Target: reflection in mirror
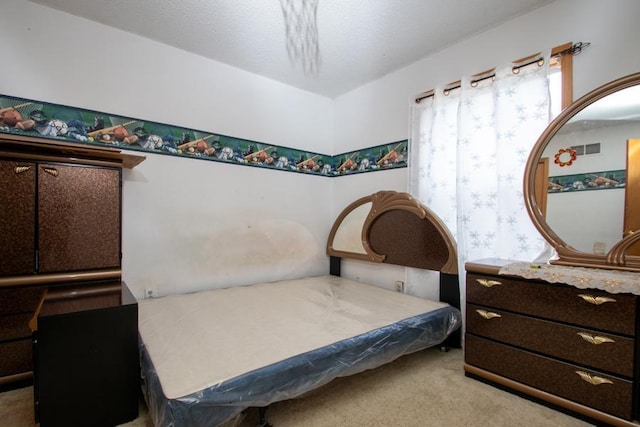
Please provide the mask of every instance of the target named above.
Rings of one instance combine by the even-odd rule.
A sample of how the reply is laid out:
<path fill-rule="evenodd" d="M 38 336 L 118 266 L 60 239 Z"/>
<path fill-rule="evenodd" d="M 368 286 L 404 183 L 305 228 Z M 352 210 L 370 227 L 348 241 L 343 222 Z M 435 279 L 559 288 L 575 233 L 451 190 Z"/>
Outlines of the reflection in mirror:
<path fill-rule="evenodd" d="M 605 253 L 623 237 L 623 229 L 625 198 L 625 176 L 627 157 L 627 140 L 640 137 L 640 85 L 607 96 L 585 108 L 566 123 L 549 142 L 542 155 L 549 158 L 549 188 L 547 199 L 547 223 L 566 243 L 583 252 Z M 577 153 L 572 162 L 567 152 L 572 151 Z"/>
<path fill-rule="evenodd" d="M 366 251 L 362 243 L 362 229 L 368 214 L 370 212 L 372 203 L 368 202 L 352 210 L 342 221 L 339 227 L 336 231 L 333 241 L 333 249 L 339 251 L 349 252 L 353 253 L 366 254 Z"/>
<path fill-rule="evenodd" d="M 573 258 L 576 264 L 586 263 L 625 264 L 624 258 L 631 252 L 624 252 L 616 262 L 612 261 L 611 250 L 617 251 L 622 239 L 640 226 L 633 223 L 633 218 L 640 218 L 640 206 L 634 206 L 629 195 L 638 193 L 630 177 L 640 174 L 635 168 L 640 168 L 639 148 L 640 128 L 640 72 L 615 81 L 596 90 L 577 101 L 550 124 L 533 149 L 527 165 L 525 189 L 529 211 L 534 223 L 552 245 L 567 258 Z M 548 182 L 547 197 L 544 214 L 531 189 L 535 179 Z M 535 164 L 548 158 L 548 177 L 530 176 L 541 171 L 533 172 Z M 578 253 L 587 254 L 586 258 Z"/>

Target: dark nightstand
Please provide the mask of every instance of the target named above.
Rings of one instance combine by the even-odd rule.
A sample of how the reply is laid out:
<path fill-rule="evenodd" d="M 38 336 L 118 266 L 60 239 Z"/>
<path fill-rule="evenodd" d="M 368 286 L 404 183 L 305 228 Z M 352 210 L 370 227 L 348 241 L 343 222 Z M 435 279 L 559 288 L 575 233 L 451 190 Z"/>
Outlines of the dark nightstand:
<path fill-rule="evenodd" d="M 65 426 L 113 426 L 133 420 L 138 416 L 139 389 L 138 334 L 137 330 L 138 314 L 137 302 L 124 282 L 111 281 L 99 284 L 50 287 L 43 295 L 41 306 L 33 319 L 34 387 L 35 419 L 42 427 Z"/>

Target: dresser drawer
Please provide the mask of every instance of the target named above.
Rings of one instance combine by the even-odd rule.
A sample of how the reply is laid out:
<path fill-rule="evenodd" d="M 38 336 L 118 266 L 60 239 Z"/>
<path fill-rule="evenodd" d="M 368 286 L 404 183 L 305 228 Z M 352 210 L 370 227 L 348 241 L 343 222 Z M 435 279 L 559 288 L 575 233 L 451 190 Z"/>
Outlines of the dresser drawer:
<path fill-rule="evenodd" d="M 629 381 L 585 369 L 579 366 L 561 362 L 467 334 L 465 341 L 465 362 L 471 365 L 558 396 L 571 400 L 624 419 L 631 419 L 633 403 L 632 399 L 633 383 Z M 594 384 L 584 379 L 578 372 L 586 377 L 590 375 Z"/>
<path fill-rule="evenodd" d="M 502 309 L 552 320 L 575 324 L 590 328 L 628 335 L 635 335 L 635 315 L 636 297 L 629 294 L 611 294 L 598 290 L 587 290 L 566 286 L 533 281 L 527 281 L 504 277 L 469 273 L 466 280 L 467 302 L 498 309 Z"/>
<path fill-rule="evenodd" d="M 0 344 L 0 377 L 12 375 L 30 371 L 33 369 L 32 344 L 31 338 L 26 339 L 1 343 Z"/>
<path fill-rule="evenodd" d="M 607 334 L 583 328 L 575 327 L 515 314 L 506 311 L 468 304 L 466 314 L 466 332 L 488 338 L 547 355 L 563 359 L 570 362 L 607 372 L 628 377 L 633 377 L 634 345 L 634 339 L 614 334 Z"/>
<path fill-rule="evenodd" d="M 29 326 L 29 322 L 33 316 L 33 313 L 20 313 L 20 314 L 0 316 L 0 342 L 22 338 L 31 338 L 31 330 Z"/>
<path fill-rule="evenodd" d="M 0 315 L 19 313 L 29 313 L 33 314 L 39 302 L 43 292 L 43 287 L 18 287 L 16 288 L 8 288 L 4 289 L 0 288 Z"/>

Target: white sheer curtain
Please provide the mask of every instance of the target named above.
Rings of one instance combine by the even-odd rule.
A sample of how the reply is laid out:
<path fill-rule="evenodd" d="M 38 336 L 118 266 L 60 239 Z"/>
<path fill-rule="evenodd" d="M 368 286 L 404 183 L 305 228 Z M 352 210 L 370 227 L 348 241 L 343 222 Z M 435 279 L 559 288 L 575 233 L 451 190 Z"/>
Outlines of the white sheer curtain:
<path fill-rule="evenodd" d="M 435 212 L 445 222 L 457 242 L 462 304 L 465 292 L 464 273 L 464 262 L 488 258 L 498 258 L 532 261 L 545 249 L 545 242 L 531 223 L 524 204 L 523 191 L 524 167 L 530 151 L 539 136 L 550 121 L 549 62 L 550 51 L 543 55 L 544 65 L 527 65 L 514 74 L 512 63 L 495 69 L 495 79 L 486 79 L 472 86 L 470 77 L 461 78 L 461 87 L 445 95 L 442 88 L 435 88 L 433 96 L 412 105 L 409 177 L 410 193 Z M 422 273 L 411 268 L 408 272 L 408 283 L 421 281 Z"/>

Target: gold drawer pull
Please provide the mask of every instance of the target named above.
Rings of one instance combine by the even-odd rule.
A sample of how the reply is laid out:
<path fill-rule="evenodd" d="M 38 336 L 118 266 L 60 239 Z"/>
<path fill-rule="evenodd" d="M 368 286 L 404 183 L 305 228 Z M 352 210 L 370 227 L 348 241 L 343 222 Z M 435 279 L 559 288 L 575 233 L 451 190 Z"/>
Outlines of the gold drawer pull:
<path fill-rule="evenodd" d="M 42 167 L 43 171 L 55 177 L 57 177 L 59 173 L 57 169 L 50 167 Z"/>
<path fill-rule="evenodd" d="M 16 174 L 20 174 L 26 172 L 31 169 L 31 166 L 18 166 L 14 168 L 15 175 Z"/>
<path fill-rule="evenodd" d="M 616 342 L 613 339 L 606 337 L 596 335 L 592 335 L 588 333 L 584 332 L 578 332 L 577 334 L 586 341 L 592 344 L 597 345 L 604 343 L 612 343 Z"/>
<path fill-rule="evenodd" d="M 489 312 L 485 310 L 479 309 L 477 309 L 476 312 L 482 317 L 486 319 L 500 318 L 501 316 L 500 314 L 492 312 Z"/>
<path fill-rule="evenodd" d="M 607 302 L 616 302 L 616 300 L 612 298 L 608 297 L 594 297 L 593 295 L 585 294 L 579 294 L 578 296 L 588 303 L 596 305 L 600 305 Z"/>
<path fill-rule="evenodd" d="M 483 286 L 484 286 L 488 288 L 498 285 L 502 285 L 502 283 L 498 281 L 494 280 L 482 279 L 477 279 L 475 280 Z"/>
<path fill-rule="evenodd" d="M 583 380 L 593 385 L 609 384 L 613 384 L 613 382 L 607 379 L 593 375 L 590 374 L 584 371 L 575 371 Z"/>

